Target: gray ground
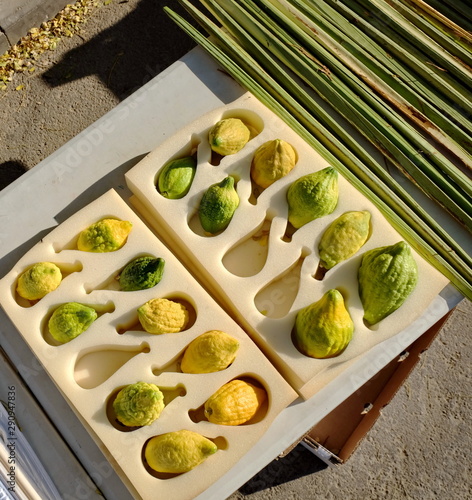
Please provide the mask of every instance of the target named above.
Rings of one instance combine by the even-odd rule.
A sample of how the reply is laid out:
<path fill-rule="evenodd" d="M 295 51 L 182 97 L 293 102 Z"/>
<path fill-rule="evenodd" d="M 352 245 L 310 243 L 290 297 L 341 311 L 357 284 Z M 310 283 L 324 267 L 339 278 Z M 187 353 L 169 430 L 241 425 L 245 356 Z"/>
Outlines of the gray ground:
<path fill-rule="evenodd" d="M 463 300 L 412 374 L 349 461 L 338 469 L 328 468 L 300 445 L 287 456 L 270 464 L 230 498 L 255 500 L 270 499 L 399 499 L 472 498 L 469 451 L 471 446 L 470 399 L 472 304 Z M 193 47 L 192 42 L 179 32 L 161 10 L 165 3 L 179 9 L 174 0 L 114 0 L 96 11 L 85 26 L 81 35 L 63 41 L 55 51 L 45 54 L 36 66 L 36 72 L 28 75 L 18 75 L 7 91 L 0 94 L 0 188 L 4 187 L 64 144 Z"/>

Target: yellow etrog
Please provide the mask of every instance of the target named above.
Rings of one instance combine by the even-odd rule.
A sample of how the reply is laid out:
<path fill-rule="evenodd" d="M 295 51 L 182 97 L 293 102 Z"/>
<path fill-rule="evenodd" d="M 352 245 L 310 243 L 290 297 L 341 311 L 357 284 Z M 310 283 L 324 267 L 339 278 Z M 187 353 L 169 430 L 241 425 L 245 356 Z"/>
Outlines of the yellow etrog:
<path fill-rule="evenodd" d="M 29 300 L 37 300 L 42 298 L 47 294 L 56 289 L 62 281 L 62 273 L 58 266 L 50 262 L 40 262 L 31 266 L 19 276 L 17 286 L 17 293 L 22 297 Z"/>
<path fill-rule="evenodd" d="M 99 253 L 116 251 L 124 245 L 132 228 L 132 223 L 128 221 L 124 221 L 115 219 L 103 219 L 89 226 L 80 233 L 77 243 L 77 248 L 82 251 Z"/>
<path fill-rule="evenodd" d="M 321 299 L 300 310 L 296 317 L 294 331 L 294 341 L 297 348 L 304 354 L 310 357 L 323 359 L 336 356 L 342 353 L 351 341 L 354 330 L 354 324 L 344 302 L 342 294 L 337 289 L 331 289 L 323 295 Z"/>
<path fill-rule="evenodd" d="M 209 130 L 209 141 L 211 149 L 215 152 L 221 155 L 231 155 L 240 151 L 250 139 L 250 131 L 243 121 L 238 118 L 227 118 L 219 121 Z"/>
<path fill-rule="evenodd" d="M 148 441 L 145 448 L 145 458 L 150 468 L 158 472 L 165 473 L 184 473 L 191 470 L 201 463 L 218 450 L 217 445 L 212 441 L 196 432 L 187 430 L 179 430 L 155 436 Z"/>

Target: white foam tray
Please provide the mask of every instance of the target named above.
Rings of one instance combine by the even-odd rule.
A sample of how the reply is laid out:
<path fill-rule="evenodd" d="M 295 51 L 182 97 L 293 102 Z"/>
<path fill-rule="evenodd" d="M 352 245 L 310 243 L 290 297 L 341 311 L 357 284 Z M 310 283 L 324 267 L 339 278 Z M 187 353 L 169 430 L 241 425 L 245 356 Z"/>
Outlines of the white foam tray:
<path fill-rule="evenodd" d="M 7 314 L 90 432 L 107 454 L 134 496 L 143 500 L 161 498 L 182 500 L 195 498 L 234 466 L 260 439 L 278 414 L 298 396 L 241 328 L 220 308 L 114 190 L 110 190 L 58 226 L 26 253 L 0 282 L 0 302 Z M 151 436 L 180 429 L 194 430 L 215 441 L 220 449 L 194 470 L 171 479 L 156 478 L 147 471 L 142 460 L 143 445 Z M 194 422 L 188 412 L 200 407 L 211 394 L 228 381 L 241 376 L 254 377 L 265 386 L 269 397 L 265 415 L 254 423 L 236 427 L 215 425 L 205 421 Z M 156 383 L 170 400 L 159 419 L 149 426 L 126 432 L 113 426 L 107 416 L 106 403 L 118 388 L 140 380 Z M 217 373 L 193 375 L 180 373 L 175 365 L 188 343 L 203 332 L 218 328 L 240 339 L 240 348 L 236 359 L 228 369 Z M 192 304 L 196 314 L 195 322 L 188 330 L 175 334 L 152 335 L 131 326 L 137 324 L 137 307 L 154 297 L 178 298 Z M 66 344 L 57 345 L 47 336 L 47 319 L 57 306 L 70 300 L 96 306 L 102 313 L 86 332 Z M 82 252 L 75 249 L 78 233 L 87 226 L 107 216 L 133 222 L 133 227 L 125 245 L 118 251 L 101 254 Z M 34 262 L 52 261 L 68 273 L 58 288 L 33 305 L 20 299 L 15 292 L 18 275 Z M 113 278 L 131 259 L 144 254 L 165 258 L 164 276 L 160 283 L 151 289 L 133 292 L 124 292 L 113 289 Z"/>
<path fill-rule="evenodd" d="M 363 251 L 395 243 L 402 239 L 373 204 L 339 175 L 340 194 L 338 206 L 332 214 L 310 222 L 295 232 L 290 241 L 282 241 L 287 224 L 286 192 L 291 183 L 301 176 L 327 167 L 328 163 L 275 115 L 249 94 L 244 94 L 240 99 L 206 114 L 186 126 L 150 153 L 125 175 L 128 187 L 134 195 L 131 201 L 180 258 L 248 332 L 302 397 L 309 398 L 338 376 L 350 362 L 403 330 L 422 314 L 449 281 L 413 251 L 419 270 L 419 281 L 417 287 L 400 309 L 370 330 L 362 321 L 363 311 L 358 294 L 357 271 Z M 297 311 L 318 299 L 330 288 L 341 288 L 355 326 L 353 340 L 340 356 L 325 360 L 316 360 L 303 355 L 295 348 L 291 340 L 291 332 Z M 337 217 L 349 210 L 368 210 L 372 216 L 373 235 L 357 254 L 328 272 L 322 282 L 313 278 L 319 262 L 318 243 L 325 228 Z M 298 154 L 298 163 L 290 173 L 270 186 L 255 200 L 251 193 L 250 165 L 255 150 L 265 142 L 276 138 L 283 139 L 294 146 Z M 240 204 L 228 228 L 216 236 L 207 236 L 199 225 L 197 210 L 201 198 L 207 187 L 230 174 L 236 178 Z M 208 131 L 214 123 L 225 117 L 239 117 L 259 133 L 237 154 L 224 157 L 217 166 L 214 162 L 208 140 Z M 167 161 L 187 155 L 197 150 L 197 173 L 189 192 L 183 199 L 169 200 L 160 195 L 155 186 L 159 171 Z"/>

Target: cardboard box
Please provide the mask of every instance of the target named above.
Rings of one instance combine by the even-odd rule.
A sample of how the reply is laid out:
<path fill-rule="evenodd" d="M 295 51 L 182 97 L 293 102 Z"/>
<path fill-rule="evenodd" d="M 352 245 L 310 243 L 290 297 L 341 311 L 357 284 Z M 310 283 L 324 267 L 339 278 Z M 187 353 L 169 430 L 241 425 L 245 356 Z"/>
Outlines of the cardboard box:
<path fill-rule="evenodd" d="M 359 389 L 355 392 L 311 429 L 299 442 L 321 460 L 330 466 L 339 466 L 346 462 L 353 454 L 363 439 L 381 416 L 382 411 L 392 400 L 414 369 L 420 360 L 422 355 L 430 346 L 453 311 L 442 318 Z M 285 454 L 289 453 L 298 443 L 294 443 L 293 447 L 286 450 Z"/>

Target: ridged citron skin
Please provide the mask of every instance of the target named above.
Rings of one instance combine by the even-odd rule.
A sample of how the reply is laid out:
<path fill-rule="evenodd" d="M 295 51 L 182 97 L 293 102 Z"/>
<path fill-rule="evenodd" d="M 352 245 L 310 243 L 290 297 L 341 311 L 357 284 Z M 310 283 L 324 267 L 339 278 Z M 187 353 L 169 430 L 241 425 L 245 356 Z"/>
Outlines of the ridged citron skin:
<path fill-rule="evenodd" d="M 297 313 L 294 330 L 294 341 L 297 348 L 307 356 L 320 359 L 335 357 L 344 351 L 352 339 L 354 328 L 354 324 L 350 315 L 346 308 L 342 294 L 336 288 L 326 292 L 320 300 L 302 309 Z"/>
<path fill-rule="evenodd" d="M 149 256 L 144 256 L 131 260 L 123 269 L 118 278 L 121 290 L 126 291 L 134 291 L 152 288 L 160 282 L 163 276 L 165 265 L 164 259 L 160 258 L 156 258 Z"/>
<path fill-rule="evenodd" d="M 146 332 L 153 334 L 176 333 L 185 329 L 189 321 L 189 314 L 187 308 L 179 302 L 163 298 L 156 298 L 150 300 L 137 309 L 139 321 Z"/>
<path fill-rule="evenodd" d="M 184 197 L 190 189 L 196 172 L 196 162 L 195 158 L 191 156 L 180 158 L 166 163 L 160 172 L 158 179 L 157 187 L 160 194 L 166 198 L 171 199 L 179 199 Z"/>
<path fill-rule="evenodd" d="M 251 134 L 249 129 L 241 119 L 237 118 L 227 118 L 219 121 L 213 125 L 209 132 L 209 143 L 212 150 L 217 153 L 224 156 L 235 154 L 241 150 L 247 143 L 250 139 Z"/>
<path fill-rule="evenodd" d="M 216 234 L 226 229 L 231 221 L 234 214 L 239 205 L 240 199 L 235 187 L 234 179 L 232 176 L 228 176 L 220 182 L 211 185 L 204 194 L 200 202 L 198 214 L 202 227 L 207 233 Z"/>
<path fill-rule="evenodd" d="M 251 178 L 261 188 L 265 189 L 281 178 L 288 174 L 295 166 L 297 162 L 297 154 L 292 145 L 285 141 L 280 139 L 275 139 L 266 142 L 259 147 L 254 154 L 251 166 Z"/>
<path fill-rule="evenodd" d="M 144 453 L 146 461 L 150 468 L 161 473 L 184 473 L 193 469 L 204 461 L 218 450 L 217 445 L 210 440 L 196 432 L 187 430 L 180 430 L 163 434 L 152 438 L 147 442 Z"/>
<path fill-rule="evenodd" d="M 187 347 L 181 361 L 181 369 L 183 373 L 210 373 L 220 371 L 225 369 L 233 362 L 236 357 L 240 344 L 238 340 L 225 332 L 218 330 L 213 330 L 204 333 L 193 340 Z"/>
<path fill-rule="evenodd" d="M 122 388 L 117 395 L 113 403 L 113 407 L 117 419 L 124 425 L 130 427 L 147 426 L 154 422 L 160 415 L 165 407 L 164 402 L 164 396 L 160 389 L 154 384 L 141 381 L 128 385 Z"/>
<path fill-rule="evenodd" d="M 369 237 L 370 233 L 370 228 L 371 214 L 367 211 L 350 211 L 343 214 L 333 221 L 324 232 L 318 246 L 321 266 L 328 270 L 357 253 L 361 247 L 365 244 Z"/>
<path fill-rule="evenodd" d="M 104 219 L 91 225 L 82 231 L 79 235 L 77 243 L 77 248 L 82 251 L 98 253 L 111 252 L 120 249 L 125 243 L 132 228 L 132 223 L 128 221 L 124 221 L 115 219 Z"/>
<path fill-rule="evenodd" d="M 291 184 L 287 192 L 288 212 L 288 221 L 297 229 L 310 222 L 333 212 L 337 205 L 339 196 L 338 175 L 337 171 L 331 167 L 326 168 L 299 178 Z"/>
<path fill-rule="evenodd" d="M 54 311 L 48 323 L 49 332 L 54 339 L 62 343 L 66 343 L 72 340 L 87 330 L 90 326 L 98 317 L 97 311 L 93 308 L 76 302 L 70 302 L 61 305 Z"/>
<path fill-rule="evenodd" d="M 58 287 L 62 280 L 62 273 L 58 266 L 50 262 L 40 262 L 31 266 L 20 275 L 18 279 L 16 291 L 22 297 L 29 300 L 39 300 Z"/>
<path fill-rule="evenodd" d="M 370 325 L 375 325 L 399 308 L 413 291 L 418 281 L 418 266 L 412 255 L 409 245 L 402 240 L 392 245 L 381 247 L 368 251 L 364 254 L 358 272 L 358 285 L 360 298 L 364 309 L 364 321 Z"/>
<path fill-rule="evenodd" d="M 267 399 L 267 393 L 263 388 L 244 380 L 235 379 L 220 387 L 205 403 L 204 406 L 204 414 L 208 421 L 216 424 L 232 426 L 240 425 L 250 420 L 257 412 L 261 406 Z"/>

